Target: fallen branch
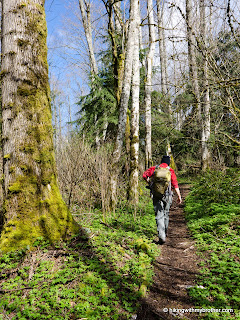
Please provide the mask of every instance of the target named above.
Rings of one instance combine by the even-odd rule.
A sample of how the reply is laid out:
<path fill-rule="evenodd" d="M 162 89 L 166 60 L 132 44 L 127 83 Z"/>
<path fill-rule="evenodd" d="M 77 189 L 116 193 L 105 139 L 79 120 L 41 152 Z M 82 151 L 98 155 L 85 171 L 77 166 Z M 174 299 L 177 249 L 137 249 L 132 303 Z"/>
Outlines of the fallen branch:
<path fill-rule="evenodd" d="M 110 229 L 114 230 L 114 228 L 108 224 L 102 221 L 100 221 L 100 223 L 108 227 L 108 228 L 112 228 Z"/>

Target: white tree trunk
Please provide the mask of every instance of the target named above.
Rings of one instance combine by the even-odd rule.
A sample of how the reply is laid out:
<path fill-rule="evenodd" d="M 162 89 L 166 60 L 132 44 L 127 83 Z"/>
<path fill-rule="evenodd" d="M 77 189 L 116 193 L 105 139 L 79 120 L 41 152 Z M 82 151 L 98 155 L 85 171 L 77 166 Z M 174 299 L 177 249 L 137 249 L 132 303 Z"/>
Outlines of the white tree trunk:
<path fill-rule="evenodd" d="M 148 24 L 149 26 L 149 51 L 147 57 L 146 69 L 145 90 L 145 164 L 146 168 L 152 165 L 152 156 L 151 135 L 151 103 L 152 81 L 152 75 L 153 63 L 155 51 L 155 38 L 154 21 L 153 8 L 153 4 L 152 0 L 148 0 L 147 3 Z"/>
<path fill-rule="evenodd" d="M 168 84 L 167 63 L 167 56 L 166 49 L 165 36 L 163 18 L 164 8 L 164 4 L 165 4 L 163 0 L 157 0 L 157 8 L 158 24 L 159 44 L 159 54 L 160 58 L 161 74 L 161 84 L 162 92 L 168 104 L 168 110 L 170 122 L 172 122 L 172 109 L 171 104 L 169 100 L 168 93 Z"/>
<path fill-rule="evenodd" d="M 92 29 L 91 16 L 90 8 L 91 4 L 86 1 L 82 0 L 79 0 L 79 7 L 81 12 L 83 25 L 87 42 L 88 46 L 89 55 L 90 67 L 91 76 L 92 82 L 95 78 L 95 77 L 98 73 L 98 68 L 93 47 Z M 106 136 L 106 131 L 108 126 L 108 122 L 107 119 L 105 119 L 103 126 L 103 130 L 102 139 L 100 138 L 100 134 L 98 126 L 98 122 L 97 115 L 95 115 L 95 120 L 96 136 L 95 141 L 97 148 L 99 148 L 101 143 L 101 140 L 104 141 Z"/>
<path fill-rule="evenodd" d="M 208 60 L 206 44 L 207 32 L 206 20 L 206 16 L 205 12 L 206 8 L 205 0 L 200 0 L 200 24 L 202 49 L 203 67 L 203 93 L 202 116 L 202 139 L 201 137 L 202 143 L 202 170 L 204 171 L 209 167 L 210 163 L 209 138 L 210 138 L 210 97 L 209 93 L 208 70 Z"/>
<path fill-rule="evenodd" d="M 130 158 L 130 172 L 129 195 L 129 200 L 136 204 L 138 201 L 138 182 L 139 170 L 138 166 L 139 150 L 139 105 L 140 83 L 140 72 L 139 49 L 139 33 L 140 25 L 138 25 L 136 31 L 135 42 L 134 46 L 133 59 L 133 65 L 132 88 L 132 95 L 131 118 L 131 135 Z"/>
<path fill-rule="evenodd" d="M 118 167 L 118 163 L 120 159 L 122 148 L 125 131 L 126 126 L 127 112 L 128 105 L 130 92 L 131 81 L 132 75 L 132 64 L 133 52 L 136 34 L 137 26 L 137 19 L 136 21 L 138 5 L 138 0 L 131 0 L 130 5 L 130 11 L 129 26 L 128 37 L 126 47 L 126 56 L 124 66 L 124 70 L 123 85 L 120 102 L 119 118 L 118 123 L 118 129 L 113 153 L 112 164 L 112 170 L 110 186 L 111 188 L 111 196 L 112 208 L 116 208 L 115 207 L 117 200 L 116 198 L 117 194 L 117 187 Z"/>
<path fill-rule="evenodd" d="M 163 19 L 164 5 L 164 1 L 158 0 L 157 1 L 157 8 L 158 24 L 159 44 L 159 54 L 160 58 L 161 74 L 161 85 L 162 91 L 165 96 L 167 95 L 167 63 L 166 59 L 167 59 L 166 55 L 165 38 L 164 28 Z"/>
<path fill-rule="evenodd" d="M 122 29 L 122 24 L 121 7 L 121 1 L 114 3 L 114 13 L 115 27 L 117 34 L 122 35 L 123 27 Z"/>
<path fill-rule="evenodd" d="M 86 38 L 88 46 L 89 56 L 91 73 L 93 76 L 97 74 L 98 73 L 98 69 L 96 60 L 93 47 L 92 34 L 91 18 L 90 11 L 90 4 L 83 0 L 79 0 L 79 5 L 82 17 L 83 24 Z"/>
<path fill-rule="evenodd" d="M 189 70 L 190 76 L 190 80 L 192 84 L 193 92 L 193 93 L 195 97 L 196 105 L 196 109 L 198 117 L 199 122 L 201 118 L 201 109 L 200 96 L 199 83 L 198 72 L 196 56 L 195 44 L 196 42 L 194 36 L 193 24 L 192 5 L 192 0 L 186 0 L 186 18 L 187 30 L 188 52 Z"/>

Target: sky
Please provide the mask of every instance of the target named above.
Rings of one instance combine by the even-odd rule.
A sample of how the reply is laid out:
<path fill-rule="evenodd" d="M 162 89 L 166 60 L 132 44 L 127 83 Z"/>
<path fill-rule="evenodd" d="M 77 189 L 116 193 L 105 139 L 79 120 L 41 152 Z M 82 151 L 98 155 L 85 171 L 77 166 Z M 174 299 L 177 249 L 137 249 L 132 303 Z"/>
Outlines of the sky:
<path fill-rule="evenodd" d="M 46 0 L 45 5 L 45 10 L 47 23 L 48 33 L 48 37 L 47 41 L 48 45 L 48 55 L 49 71 L 50 83 L 51 89 L 55 89 L 62 93 L 59 99 L 61 106 L 61 118 L 63 129 L 63 133 L 67 123 L 69 120 L 69 105 L 70 103 L 72 120 L 74 120 L 78 107 L 76 103 L 80 94 L 79 87 L 76 83 L 76 79 L 70 75 L 69 70 L 68 64 L 62 55 L 62 48 L 60 44 L 61 40 L 65 37 L 63 22 L 66 16 L 70 13 L 67 7 L 67 3 L 72 1 L 58 0 Z"/>
<path fill-rule="evenodd" d="M 46 18 L 47 22 L 48 32 L 48 51 L 50 68 L 50 70 L 53 65 L 53 64 L 57 65 L 57 60 L 55 63 L 54 59 L 53 55 L 54 55 L 53 49 L 54 45 L 54 38 L 55 40 L 58 34 L 61 29 L 61 22 L 65 13 L 65 4 L 64 0 L 46 0 L 45 5 Z"/>
<path fill-rule="evenodd" d="M 73 116 L 78 110 L 77 102 L 79 95 L 87 93 L 87 80 L 84 76 L 84 68 L 87 69 L 87 60 L 84 60 L 84 53 L 86 55 L 86 47 L 84 47 L 84 36 L 78 33 L 80 28 L 73 10 L 79 14 L 78 0 L 46 0 L 45 4 L 45 8 L 48 30 L 48 55 L 50 82 L 55 81 L 58 91 L 62 91 L 63 96 L 66 101 L 63 104 L 63 113 L 62 118 L 68 122 L 68 103 L 71 107 Z M 180 40 L 174 43 L 175 49 L 173 47 L 173 42 L 169 41 L 167 49 L 169 58 L 168 60 L 169 66 L 169 76 L 173 78 L 173 74 L 178 77 L 179 72 L 179 77 L 185 72 L 187 45 L 184 39 L 185 35 L 185 25 L 181 15 L 176 8 L 170 9 L 170 4 L 173 3 L 180 6 L 183 12 L 185 11 L 184 6 L 184 0 L 170 0 L 166 2 L 164 13 L 167 25 L 166 36 L 170 39 L 174 34 Z M 213 8 L 214 16 L 220 28 L 219 20 L 220 8 L 225 8 L 228 0 L 219 0 L 213 3 L 216 4 Z M 104 17 L 103 12 L 106 10 L 97 10 L 101 1 L 97 0 L 93 0 L 92 4 L 99 19 L 95 19 L 95 23 L 103 21 Z M 177 58 L 180 59 L 179 68 L 172 68 L 170 56 L 174 54 L 174 49 L 180 53 Z M 234 16 L 240 20 L 239 15 L 240 9 L 239 0 L 231 0 L 231 7 L 234 12 Z M 63 53 L 65 49 L 61 43 L 65 43 L 68 41 L 69 46 L 76 49 L 68 52 L 68 63 L 65 59 Z M 95 34 L 100 38 L 102 31 L 102 25 L 95 24 Z M 75 29 L 76 32 L 72 31 L 71 36 L 67 35 L 67 30 L 73 30 L 72 21 L 76 22 Z M 146 5 L 146 0 L 141 0 L 143 8 Z M 159 61 L 158 53 L 156 51 L 156 61 Z M 216 23 L 214 23 L 214 30 L 218 30 Z M 100 48 L 102 44 L 97 44 L 96 48 Z M 155 49 L 158 50 L 158 44 Z M 196 0 L 192 1 L 196 4 Z"/>
<path fill-rule="evenodd" d="M 55 88 L 62 92 L 63 99 L 67 100 L 62 105 L 62 121 L 69 121 L 68 111 L 70 103 L 72 112 L 72 119 L 77 119 L 73 117 L 79 111 L 79 107 L 76 103 L 81 95 L 85 95 L 89 92 L 87 71 L 89 73 L 87 49 L 85 35 L 80 20 L 81 20 L 78 0 L 46 0 L 45 4 L 45 8 L 48 31 L 48 58 L 50 83 L 51 89 Z M 104 22 L 105 10 L 101 8 L 102 1 L 92 1 L 94 14 L 92 16 L 94 23 L 93 34 L 96 52 L 102 48 L 102 23 Z"/>
<path fill-rule="evenodd" d="M 47 39 L 48 47 L 48 55 L 49 69 L 50 77 L 53 76 L 58 82 L 66 81 L 66 75 L 68 70 L 68 66 L 67 62 L 63 58 L 61 54 L 62 49 L 61 40 L 65 37 L 63 21 L 68 12 L 67 13 L 66 0 L 46 0 L 45 7 L 46 16 L 48 31 L 48 41 Z"/>

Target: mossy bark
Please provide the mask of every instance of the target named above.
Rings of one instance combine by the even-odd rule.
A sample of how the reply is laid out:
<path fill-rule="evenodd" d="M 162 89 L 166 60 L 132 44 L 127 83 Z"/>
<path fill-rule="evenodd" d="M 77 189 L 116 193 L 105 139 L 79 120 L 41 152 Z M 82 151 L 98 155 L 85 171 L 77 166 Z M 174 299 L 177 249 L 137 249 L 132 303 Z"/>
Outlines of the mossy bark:
<path fill-rule="evenodd" d="M 151 115 L 151 103 L 152 81 L 152 72 L 154 59 L 155 47 L 155 36 L 154 25 L 153 4 L 153 0 L 147 0 L 147 9 L 149 29 L 149 51 L 147 56 L 145 84 L 145 101 L 144 99 L 145 105 L 145 167 L 148 168 L 152 165 L 152 149 L 151 140 L 152 140 L 151 136 L 152 132 Z"/>
<path fill-rule="evenodd" d="M 130 158 L 130 168 L 129 191 L 129 198 L 130 202 L 136 205 L 139 199 L 138 189 L 139 169 L 139 165 L 138 161 L 139 155 L 139 106 L 140 84 L 140 72 L 139 49 L 139 26 L 137 26 L 136 31 L 134 47 L 133 56 L 133 64 L 132 87 L 132 96 L 131 119 L 131 135 Z M 140 11 L 138 10 L 135 12 L 137 13 Z M 136 18 L 139 19 L 139 17 Z"/>
<path fill-rule="evenodd" d="M 206 4 L 205 0 L 201 0 L 199 5 L 200 15 L 200 22 L 201 20 L 200 27 L 203 47 L 202 48 L 203 57 L 202 66 L 203 79 L 202 84 L 202 129 L 201 137 L 202 147 L 202 162 L 201 166 L 203 171 L 205 171 L 210 167 L 211 159 L 210 146 L 209 139 L 210 141 L 211 128 L 210 123 L 211 125 L 210 117 L 211 103 L 210 99 L 209 80 L 209 73 L 208 66 L 209 64 L 207 52 L 207 37 L 206 14 Z"/>
<path fill-rule="evenodd" d="M 117 201 L 117 186 L 118 172 L 119 162 L 121 155 L 124 137 L 125 131 L 126 130 L 127 112 L 129 99 L 132 75 L 132 59 L 134 42 L 136 31 L 137 26 L 136 11 L 138 7 L 138 0 L 130 0 L 130 13 L 129 26 L 128 37 L 126 45 L 126 54 L 124 64 L 124 71 L 123 84 L 121 94 L 119 113 L 118 126 L 117 134 L 114 147 L 112 159 L 112 168 L 110 185 L 111 195 L 111 208 L 114 209 L 116 205 Z"/>
<path fill-rule="evenodd" d="M 199 79 L 197 62 L 195 38 L 194 31 L 193 26 L 194 28 L 193 17 L 193 9 L 192 0 L 186 0 L 186 19 L 187 31 L 188 53 L 189 73 L 192 86 L 193 94 L 195 98 L 195 108 L 199 123 L 201 120 L 201 103 L 200 98 Z"/>
<path fill-rule="evenodd" d="M 2 214 L 4 222 L 1 232 L 0 245 L 0 250 L 7 251 L 18 249 L 32 244 L 36 238 L 43 237 L 53 242 L 65 237 L 68 233 L 75 232 L 77 228 L 71 215 L 61 197 L 57 183 L 55 162 L 53 146 L 53 135 L 50 104 L 50 92 L 48 80 L 47 48 L 46 44 L 47 31 L 44 7 L 44 0 L 2 0 L 2 118 L 3 186 L 4 205 Z"/>

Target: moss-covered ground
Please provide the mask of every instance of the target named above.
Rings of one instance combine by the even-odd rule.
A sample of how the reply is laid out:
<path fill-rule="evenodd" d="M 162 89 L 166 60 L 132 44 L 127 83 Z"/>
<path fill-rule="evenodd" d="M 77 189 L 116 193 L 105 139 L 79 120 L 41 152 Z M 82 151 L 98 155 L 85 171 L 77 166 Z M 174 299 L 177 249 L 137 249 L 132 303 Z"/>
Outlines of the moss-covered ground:
<path fill-rule="evenodd" d="M 0 319 L 52 319 L 56 320 L 77 319 L 130 319 L 137 310 L 140 299 L 144 295 L 152 280 L 153 272 L 152 260 L 159 254 L 159 250 L 153 242 L 156 232 L 154 213 L 150 199 L 146 197 L 136 210 L 132 210 L 124 204 L 115 214 L 105 214 L 103 218 L 101 211 L 96 211 L 81 213 L 76 213 L 75 218 L 82 226 L 81 233 L 68 241 L 59 243 L 53 246 L 39 238 L 32 247 L 19 251 L 0 255 L 1 274 L 0 291 Z"/>
<path fill-rule="evenodd" d="M 240 180 L 239 171 L 232 170 L 225 173 L 221 172 L 210 172 L 201 177 L 192 189 L 187 199 L 185 210 L 187 215 L 188 225 L 196 241 L 199 253 L 202 261 L 201 270 L 202 275 L 198 278 L 198 287 L 190 288 L 190 293 L 196 306 L 207 309 L 234 309 L 234 316 L 228 312 L 208 312 L 203 315 L 204 319 L 240 319 L 240 288 L 239 284 L 240 266 L 240 202 L 239 194 L 240 188 Z"/>

